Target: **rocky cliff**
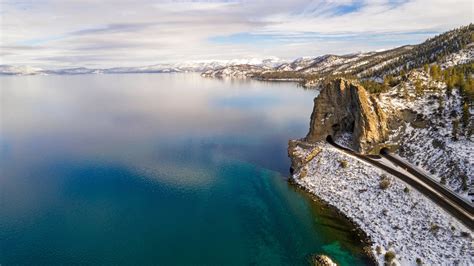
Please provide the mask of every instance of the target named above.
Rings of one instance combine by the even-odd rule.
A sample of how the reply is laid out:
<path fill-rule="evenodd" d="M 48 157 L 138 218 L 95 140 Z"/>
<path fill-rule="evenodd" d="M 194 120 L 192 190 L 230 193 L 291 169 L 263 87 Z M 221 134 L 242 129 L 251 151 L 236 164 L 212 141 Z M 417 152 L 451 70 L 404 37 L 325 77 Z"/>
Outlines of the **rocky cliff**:
<path fill-rule="evenodd" d="M 361 153 L 369 153 L 388 137 L 388 118 L 375 96 L 369 95 L 361 85 L 355 82 L 339 78 L 332 81 L 325 85 L 318 96 L 314 101 L 314 108 L 311 116 L 310 129 L 308 134 L 305 139 L 308 142 L 315 142 L 324 140 L 329 136 L 336 138 L 343 136 L 351 136 L 350 140 L 352 148 Z"/>

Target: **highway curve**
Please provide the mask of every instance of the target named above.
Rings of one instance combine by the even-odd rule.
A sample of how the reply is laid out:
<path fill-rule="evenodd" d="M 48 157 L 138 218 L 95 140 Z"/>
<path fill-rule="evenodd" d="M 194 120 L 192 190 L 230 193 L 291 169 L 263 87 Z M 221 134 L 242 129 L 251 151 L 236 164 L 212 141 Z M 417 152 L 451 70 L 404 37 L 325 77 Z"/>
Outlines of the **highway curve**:
<path fill-rule="evenodd" d="M 392 154 L 387 148 L 383 148 L 380 152 L 381 156 L 385 158 L 393 163 L 403 168 L 411 174 L 417 177 L 427 184 L 441 192 L 444 196 L 449 198 L 454 201 L 472 214 L 474 213 L 474 207 L 471 203 L 455 194 L 455 193 L 430 177 L 417 169 L 417 168 L 396 155 Z"/>
<path fill-rule="evenodd" d="M 373 155 L 363 155 L 353 151 L 334 142 L 332 136 L 328 136 L 326 140 L 331 145 L 348 154 L 358 158 L 395 176 L 416 189 L 429 198 L 436 204 L 444 209 L 472 230 L 474 230 L 473 206 L 468 202 L 458 196 L 429 177 L 419 171 L 409 164 L 393 156 L 386 150 L 381 150 L 381 155 L 395 165 L 402 168 L 410 174 L 410 175 L 404 173 L 377 160 L 381 156 Z"/>

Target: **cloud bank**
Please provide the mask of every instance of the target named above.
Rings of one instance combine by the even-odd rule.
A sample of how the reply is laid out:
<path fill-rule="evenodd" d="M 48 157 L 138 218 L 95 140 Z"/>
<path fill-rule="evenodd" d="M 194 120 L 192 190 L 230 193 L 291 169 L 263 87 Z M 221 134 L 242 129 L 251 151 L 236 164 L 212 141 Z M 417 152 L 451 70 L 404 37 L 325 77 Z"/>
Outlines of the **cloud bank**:
<path fill-rule="evenodd" d="M 210 1 L 94 0 L 0 0 L 0 64 L 30 65 L 44 67 L 109 67 L 134 66 L 195 60 L 223 59 L 278 56 L 287 59 L 303 56 L 315 56 L 328 53 L 339 54 L 390 48 L 400 45 L 418 43 L 429 37 L 447 30 L 472 23 L 473 5 L 472 0 L 385 0 L 363 1 L 349 0 L 289 1 Z"/>

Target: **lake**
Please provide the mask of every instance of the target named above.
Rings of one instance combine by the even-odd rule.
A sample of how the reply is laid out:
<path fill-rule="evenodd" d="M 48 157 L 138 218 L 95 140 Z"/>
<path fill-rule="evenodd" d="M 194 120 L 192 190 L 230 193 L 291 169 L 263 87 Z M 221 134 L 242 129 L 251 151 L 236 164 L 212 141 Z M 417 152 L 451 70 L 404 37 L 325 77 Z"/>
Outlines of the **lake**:
<path fill-rule="evenodd" d="M 293 83 L 273 83 L 245 80 L 202 79 L 198 74 L 123 74 L 117 75 L 37 76 L 0 76 L 0 97 L 0 264 L 43 264 L 212 265 L 307 265 L 311 254 L 327 254 L 343 266 L 369 263 L 359 239 L 350 223 L 287 182 L 290 162 L 287 156 L 287 141 L 306 136 L 316 90 L 305 90 Z"/>

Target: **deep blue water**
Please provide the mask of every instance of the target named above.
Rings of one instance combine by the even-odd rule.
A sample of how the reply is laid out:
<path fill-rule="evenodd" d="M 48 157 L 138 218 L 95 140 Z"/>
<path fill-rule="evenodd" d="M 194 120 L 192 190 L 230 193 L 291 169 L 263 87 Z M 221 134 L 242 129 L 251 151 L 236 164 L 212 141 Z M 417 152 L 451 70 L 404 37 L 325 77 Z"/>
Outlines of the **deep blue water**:
<path fill-rule="evenodd" d="M 312 201 L 308 195 L 287 183 L 289 164 L 286 148 L 288 139 L 303 137 L 307 132 L 315 91 L 304 90 L 291 83 L 274 83 L 205 79 L 195 74 L 135 74 L 127 75 L 40 76 L 0 77 L 1 114 L 0 135 L 0 264 L 67 264 L 254 265 L 307 265 L 310 254 L 319 253 L 328 254 L 343 266 L 367 263 L 358 238 L 347 221 L 339 217 L 332 211 Z"/>

